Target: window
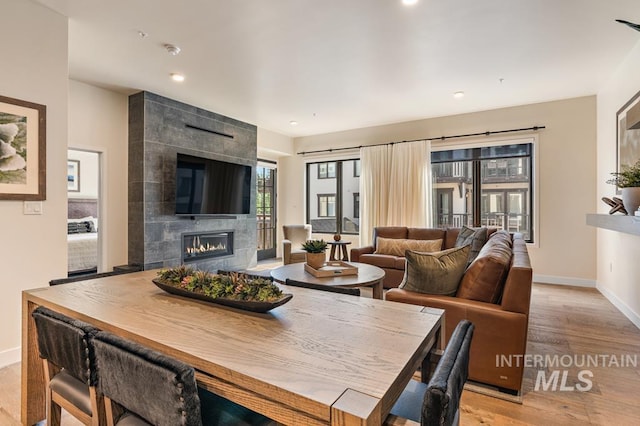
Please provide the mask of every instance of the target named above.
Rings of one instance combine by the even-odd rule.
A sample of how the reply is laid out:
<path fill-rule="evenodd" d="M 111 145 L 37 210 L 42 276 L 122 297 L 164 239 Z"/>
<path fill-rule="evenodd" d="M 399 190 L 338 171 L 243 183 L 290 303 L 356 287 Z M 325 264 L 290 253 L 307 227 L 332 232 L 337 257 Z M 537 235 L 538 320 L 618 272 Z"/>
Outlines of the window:
<path fill-rule="evenodd" d="M 318 194 L 318 217 L 335 217 L 336 198 L 335 194 Z"/>
<path fill-rule="evenodd" d="M 532 163 L 533 143 L 518 144 L 438 151 L 432 152 L 431 157 L 433 176 L 434 214 L 436 227 L 484 226 L 495 227 L 513 232 L 521 232 L 529 243 L 533 241 L 533 190 Z"/>
<path fill-rule="evenodd" d="M 324 233 L 359 234 L 359 194 L 359 187 L 360 161 L 356 159 L 325 162 L 307 163 L 307 223 L 311 224 L 314 233 Z"/>
<path fill-rule="evenodd" d="M 256 169 L 256 211 L 257 233 L 257 259 L 260 260 L 276 257 L 276 191 L 277 173 L 276 164 L 268 161 L 259 159 Z"/>
<path fill-rule="evenodd" d="M 359 212 L 360 206 L 359 193 L 354 193 L 353 196 L 353 217 L 355 218 L 359 218 Z"/>
<path fill-rule="evenodd" d="M 329 179 L 336 178 L 336 162 L 326 162 L 324 163 L 318 163 L 318 179 Z"/>

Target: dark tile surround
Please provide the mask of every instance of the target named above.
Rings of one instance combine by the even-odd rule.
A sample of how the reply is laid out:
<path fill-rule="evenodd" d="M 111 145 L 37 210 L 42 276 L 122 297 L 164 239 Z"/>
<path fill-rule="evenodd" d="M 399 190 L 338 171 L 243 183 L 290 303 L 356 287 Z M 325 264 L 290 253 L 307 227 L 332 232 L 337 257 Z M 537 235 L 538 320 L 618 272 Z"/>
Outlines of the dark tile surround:
<path fill-rule="evenodd" d="M 145 270 L 161 267 L 175 266 L 181 263 L 182 233 L 234 230 L 234 255 L 198 261 L 195 266 L 202 269 L 243 269 L 256 265 L 256 207 L 255 172 L 257 149 L 257 128 L 252 125 L 147 92 L 140 92 L 129 97 L 128 232 L 128 263 L 142 265 Z M 251 215 L 235 215 L 235 219 L 200 217 L 194 219 L 174 216 L 176 152 L 253 166 L 251 205 Z M 185 124 L 235 136 L 233 139 L 188 127 Z"/>

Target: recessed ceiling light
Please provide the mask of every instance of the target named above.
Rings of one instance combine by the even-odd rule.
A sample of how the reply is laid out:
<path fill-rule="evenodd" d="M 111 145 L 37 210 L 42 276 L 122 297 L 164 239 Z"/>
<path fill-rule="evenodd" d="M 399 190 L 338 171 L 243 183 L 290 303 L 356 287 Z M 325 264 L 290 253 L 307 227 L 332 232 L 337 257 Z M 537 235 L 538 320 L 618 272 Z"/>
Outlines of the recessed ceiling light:
<path fill-rule="evenodd" d="M 288 123 L 292 126 L 297 126 L 298 124 L 298 122 L 294 120 L 293 120 Z"/>
<path fill-rule="evenodd" d="M 454 93 L 453 92 L 453 97 L 457 99 L 463 98 L 465 95 L 464 91 L 458 91 Z"/>
<path fill-rule="evenodd" d="M 405 5 L 413 5 L 417 3 L 419 1 L 417 0 L 402 0 L 402 3 Z"/>
<path fill-rule="evenodd" d="M 177 82 L 182 82 L 185 80 L 185 76 L 183 74 L 177 73 L 171 73 L 170 75 L 172 79 L 173 80 Z"/>

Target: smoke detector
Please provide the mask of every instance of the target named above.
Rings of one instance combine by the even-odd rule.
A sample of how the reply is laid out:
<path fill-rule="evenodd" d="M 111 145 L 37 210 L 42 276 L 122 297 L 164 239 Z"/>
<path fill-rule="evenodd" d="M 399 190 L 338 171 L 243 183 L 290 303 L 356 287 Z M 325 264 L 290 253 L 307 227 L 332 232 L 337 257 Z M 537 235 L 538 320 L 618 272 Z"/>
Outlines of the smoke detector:
<path fill-rule="evenodd" d="M 168 53 L 174 56 L 179 54 L 181 49 L 177 46 L 170 44 L 165 44 L 164 46 Z"/>

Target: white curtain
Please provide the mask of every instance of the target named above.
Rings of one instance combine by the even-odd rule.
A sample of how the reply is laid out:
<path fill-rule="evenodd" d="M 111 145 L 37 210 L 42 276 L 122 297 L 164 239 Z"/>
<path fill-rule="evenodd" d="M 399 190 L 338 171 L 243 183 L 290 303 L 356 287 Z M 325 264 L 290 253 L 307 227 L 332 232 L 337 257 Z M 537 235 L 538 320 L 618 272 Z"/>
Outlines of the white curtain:
<path fill-rule="evenodd" d="M 409 142 L 361 148 L 360 154 L 361 164 L 360 187 L 360 246 L 372 244 L 373 228 L 379 226 L 396 226 L 427 227 L 432 225 L 431 188 L 430 141 Z"/>
<path fill-rule="evenodd" d="M 361 170 L 360 177 L 360 246 L 370 245 L 372 241 L 372 232 L 374 227 L 381 223 L 387 223 L 388 204 L 389 200 L 388 185 L 391 173 L 391 167 L 392 145 L 377 146 L 361 148 L 360 153 Z"/>

